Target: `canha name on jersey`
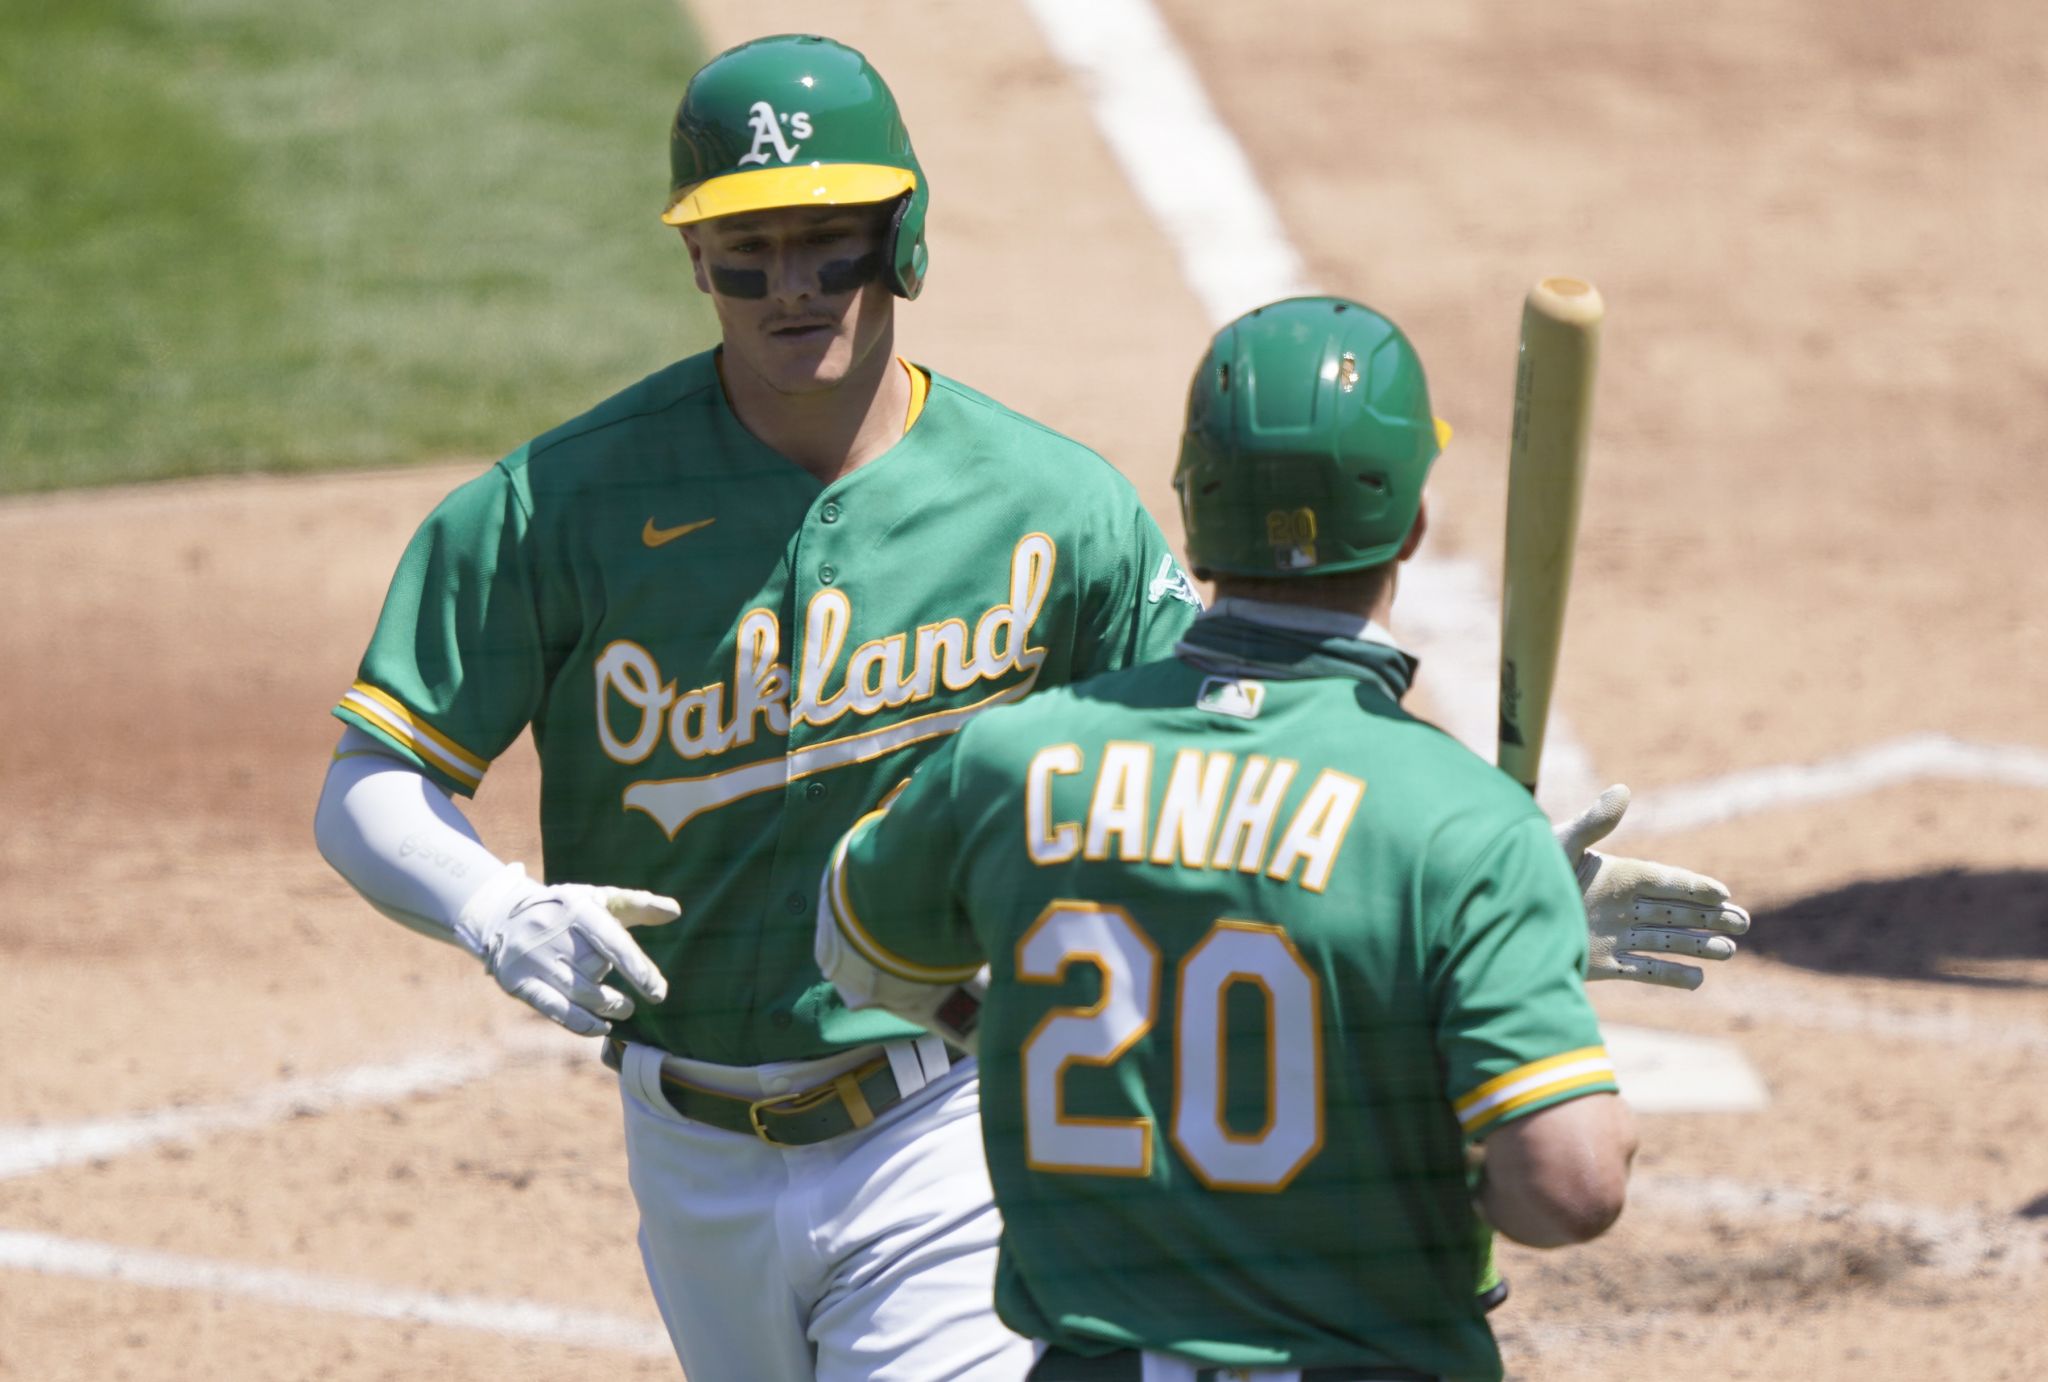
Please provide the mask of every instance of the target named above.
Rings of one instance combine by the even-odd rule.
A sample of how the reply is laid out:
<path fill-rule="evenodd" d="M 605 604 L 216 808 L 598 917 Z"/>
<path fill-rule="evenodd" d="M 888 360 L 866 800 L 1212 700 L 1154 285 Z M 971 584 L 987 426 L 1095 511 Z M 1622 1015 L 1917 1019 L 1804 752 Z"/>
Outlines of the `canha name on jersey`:
<path fill-rule="evenodd" d="M 1150 819 L 1156 753 L 1149 742 L 1111 740 L 1095 763 L 1085 820 L 1056 820 L 1052 784 L 1058 776 L 1086 776 L 1092 769 L 1079 745 L 1050 745 L 1033 755 L 1026 778 L 1025 829 L 1028 856 L 1041 867 L 1075 858 L 1258 873 L 1320 893 L 1327 885 L 1366 785 L 1361 779 L 1327 768 L 1317 774 L 1276 833 L 1281 810 L 1300 767 L 1293 759 L 1189 749 L 1174 752 L 1155 821 Z"/>

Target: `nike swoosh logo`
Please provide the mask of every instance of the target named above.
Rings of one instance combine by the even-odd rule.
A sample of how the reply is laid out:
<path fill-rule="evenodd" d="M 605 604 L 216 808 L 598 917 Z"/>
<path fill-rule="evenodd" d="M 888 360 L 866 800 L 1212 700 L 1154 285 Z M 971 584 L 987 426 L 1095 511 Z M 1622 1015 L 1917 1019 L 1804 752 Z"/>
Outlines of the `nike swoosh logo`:
<path fill-rule="evenodd" d="M 714 517 L 665 529 L 657 528 L 650 517 L 646 522 L 641 535 L 644 545 L 650 548 L 657 548 L 669 542 L 715 523 Z"/>

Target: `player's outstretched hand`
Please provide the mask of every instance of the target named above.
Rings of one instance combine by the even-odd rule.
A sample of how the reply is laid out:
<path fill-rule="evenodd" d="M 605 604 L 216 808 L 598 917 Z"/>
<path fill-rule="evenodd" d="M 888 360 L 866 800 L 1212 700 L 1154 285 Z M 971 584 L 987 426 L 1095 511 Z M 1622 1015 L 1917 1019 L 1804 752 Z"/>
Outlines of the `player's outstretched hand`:
<path fill-rule="evenodd" d="M 1568 823 L 1553 826 L 1553 832 L 1575 870 L 1582 890 L 1589 928 L 1588 981 L 1622 979 L 1692 990 L 1701 985 L 1704 975 L 1700 967 L 1661 959 L 1641 952 L 1717 961 L 1733 957 L 1737 948 L 1733 938 L 1749 930 L 1750 916 L 1715 878 L 1649 861 L 1603 855 L 1589 847 L 1615 830 L 1630 802 L 1629 788 L 1617 784 L 1608 788 L 1590 808 Z"/>
<path fill-rule="evenodd" d="M 513 863 L 486 882 L 465 907 L 455 929 L 463 945 L 479 957 L 503 989 L 567 1029 L 581 1035 L 604 1035 L 612 1022 L 630 1016 L 635 1006 L 629 995 L 601 982 L 614 967 L 638 991 L 657 1003 L 666 995 L 666 979 L 630 935 L 626 927 L 663 924 L 679 918 L 681 907 L 672 899 L 643 891 L 579 884 L 544 886 L 528 878 L 522 864 Z"/>

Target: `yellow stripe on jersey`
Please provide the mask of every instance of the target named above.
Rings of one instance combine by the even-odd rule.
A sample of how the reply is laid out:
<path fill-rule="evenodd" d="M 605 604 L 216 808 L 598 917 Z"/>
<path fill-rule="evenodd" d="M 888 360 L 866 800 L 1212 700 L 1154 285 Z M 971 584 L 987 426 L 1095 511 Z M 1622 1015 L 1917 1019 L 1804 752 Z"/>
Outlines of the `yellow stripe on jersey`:
<path fill-rule="evenodd" d="M 489 766 L 488 760 L 465 749 L 409 710 L 404 704 L 375 685 L 358 680 L 339 702 L 339 708 L 346 709 L 378 726 L 385 733 L 469 788 L 477 788 Z"/>
<path fill-rule="evenodd" d="M 907 434 L 919 417 L 927 400 L 929 388 L 929 378 L 924 371 L 900 355 L 898 359 L 908 374 L 911 392 L 903 431 Z"/>
<path fill-rule="evenodd" d="M 1614 1066 L 1604 1046 L 1591 1046 L 1529 1063 L 1489 1080 L 1453 1103 L 1462 1130 L 1469 1134 L 1515 1110 L 1563 1093 L 1615 1084 Z"/>
<path fill-rule="evenodd" d="M 879 809 L 866 814 L 841 838 L 828 868 L 827 902 L 839 932 L 871 966 L 895 977 L 917 983 L 937 985 L 961 982 L 972 977 L 980 968 L 979 964 L 956 967 L 935 967 L 922 965 L 901 956 L 880 943 L 868 932 L 855 913 L 845 881 L 845 855 L 852 837 L 871 821 L 883 815 L 885 811 Z"/>

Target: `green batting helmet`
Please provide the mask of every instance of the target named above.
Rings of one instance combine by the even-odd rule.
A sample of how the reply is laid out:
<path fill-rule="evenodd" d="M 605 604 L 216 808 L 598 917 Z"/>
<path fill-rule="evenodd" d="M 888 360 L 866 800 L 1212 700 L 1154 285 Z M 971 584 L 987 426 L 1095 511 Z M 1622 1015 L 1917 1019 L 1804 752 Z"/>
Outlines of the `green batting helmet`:
<path fill-rule="evenodd" d="M 743 212 L 790 207 L 898 202 L 883 258 L 891 286 L 906 299 L 917 296 L 928 264 L 924 232 L 929 190 L 891 91 L 861 53 L 829 39 L 810 35 L 783 35 L 755 40 L 721 53 L 692 76 L 671 130 L 672 197 L 661 220 L 678 227 Z"/>
<path fill-rule="evenodd" d="M 1240 317 L 1216 334 L 1192 381 L 1176 477 L 1190 563 L 1198 575 L 1313 576 L 1362 569 L 1395 559 L 1414 522 L 1428 471 L 1450 436 L 1450 427 L 1432 414 L 1424 372 L 1412 345 L 1395 324 L 1369 307 L 1335 297 L 1303 297 L 1276 302 Z"/>

